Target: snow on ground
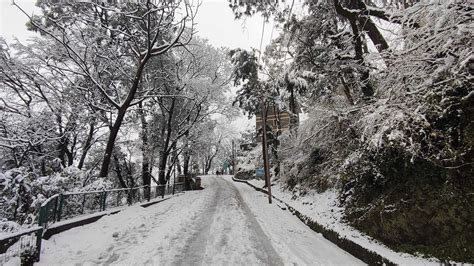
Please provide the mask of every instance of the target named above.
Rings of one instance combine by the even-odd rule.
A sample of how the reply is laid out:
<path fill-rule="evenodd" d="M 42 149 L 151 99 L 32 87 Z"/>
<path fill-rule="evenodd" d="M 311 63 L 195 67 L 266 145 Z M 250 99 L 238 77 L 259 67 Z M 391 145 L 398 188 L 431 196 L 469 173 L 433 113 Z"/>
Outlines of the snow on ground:
<path fill-rule="evenodd" d="M 194 265 L 198 264 L 209 265 L 259 265 L 263 264 L 280 265 L 284 264 L 357 265 L 363 263 L 311 230 L 287 211 L 280 209 L 276 204 L 268 205 L 267 199 L 260 193 L 244 184 L 232 182 L 230 176 L 203 176 L 202 182 L 205 189 L 200 191 L 190 191 L 147 208 L 131 207 L 117 214 L 104 217 L 94 223 L 63 232 L 44 242 L 40 265 L 62 265 L 81 264 L 85 265 L 104 264 L 123 264 Z"/>
<path fill-rule="evenodd" d="M 281 208 L 274 200 L 272 205 L 268 205 L 268 197 L 264 194 L 256 191 L 249 186 L 243 183 L 234 183 L 244 200 L 247 204 L 265 233 L 266 233 L 285 264 L 302 265 L 362 265 L 363 263 L 335 245 L 325 238 L 320 234 L 313 231 L 290 212 Z M 230 177 L 225 178 L 232 182 Z"/>
<path fill-rule="evenodd" d="M 428 259 L 411 255 L 406 253 L 396 252 L 376 240 L 352 227 L 343 221 L 343 207 L 339 207 L 337 195 L 336 191 L 327 191 L 323 193 L 319 193 L 313 192 L 303 196 L 299 196 L 295 199 L 293 193 L 283 190 L 278 184 L 272 186 L 272 194 L 279 199 L 288 204 L 297 210 L 302 214 L 307 216 L 321 225 L 338 233 L 342 237 L 344 237 L 358 244 L 367 249 L 375 252 L 397 264 L 404 265 L 439 265 L 440 263 L 437 259 L 433 258 Z M 258 187 L 263 187 L 265 181 L 252 179 L 247 181 Z"/>

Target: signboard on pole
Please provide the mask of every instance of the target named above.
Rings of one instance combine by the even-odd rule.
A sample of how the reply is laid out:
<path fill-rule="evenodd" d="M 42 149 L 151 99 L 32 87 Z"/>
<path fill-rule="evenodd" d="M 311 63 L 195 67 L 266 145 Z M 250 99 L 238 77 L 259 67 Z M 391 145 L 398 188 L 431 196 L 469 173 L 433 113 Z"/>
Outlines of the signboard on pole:
<path fill-rule="evenodd" d="M 264 168 L 257 168 L 256 167 L 255 172 L 256 177 L 263 177 L 264 175 Z"/>

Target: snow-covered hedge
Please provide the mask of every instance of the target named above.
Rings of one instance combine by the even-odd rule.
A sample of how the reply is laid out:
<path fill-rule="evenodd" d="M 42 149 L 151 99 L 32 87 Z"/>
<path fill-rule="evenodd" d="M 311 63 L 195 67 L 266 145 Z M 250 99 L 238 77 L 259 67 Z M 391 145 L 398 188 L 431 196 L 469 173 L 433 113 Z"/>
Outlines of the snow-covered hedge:
<path fill-rule="evenodd" d="M 3 218 L 0 222 L 0 231 L 5 232 L 11 232 L 16 231 L 22 227 L 26 227 L 34 223 L 39 210 L 40 205 L 49 197 L 55 194 L 68 191 L 70 192 L 89 191 L 94 191 L 113 188 L 113 184 L 109 181 L 102 179 L 98 179 L 94 180 L 84 187 L 82 182 L 85 180 L 86 173 L 74 167 L 67 167 L 58 172 L 53 173 L 47 176 L 41 176 L 34 172 L 29 171 L 26 167 L 21 167 L 8 170 L 0 174 L 0 187 L 1 195 L 0 202 L 2 203 L 0 209 L 0 216 Z"/>
<path fill-rule="evenodd" d="M 404 21 L 416 22 L 416 27 L 394 27 L 393 49 L 382 53 L 369 54 L 367 60 L 374 63 L 370 81 L 376 90 L 375 96 L 369 100 L 357 99 L 354 104 L 340 104 L 341 93 L 335 91 L 316 98 L 307 98 L 308 119 L 300 126 L 296 134 L 281 138 L 280 157 L 282 161 L 281 178 L 288 187 L 321 190 L 336 188 L 341 192 L 341 202 L 346 205 L 346 216 L 355 226 L 395 247 L 412 251 L 410 244 L 416 243 L 426 252 L 440 257 L 474 261 L 472 239 L 472 219 L 472 199 L 474 168 L 474 122 L 474 92 L 472 84 L 474 72 L 472 6 L 460 1 L 438 1 L 424 0 L 406 9 L 401 15 Z M 333 74 L 333 68 L 327 71 L 323 68 L 316 70 L 329 76 Z M 325 85 L 328 89 L 333 85 L 328 81 Z M 319 79 L 318 88 L 325 87 Z"/>

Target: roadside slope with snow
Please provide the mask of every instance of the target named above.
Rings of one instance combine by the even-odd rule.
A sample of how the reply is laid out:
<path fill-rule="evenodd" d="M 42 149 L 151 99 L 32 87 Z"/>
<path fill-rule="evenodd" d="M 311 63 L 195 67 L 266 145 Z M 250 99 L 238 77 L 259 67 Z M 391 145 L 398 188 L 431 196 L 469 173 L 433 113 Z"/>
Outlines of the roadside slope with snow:
<path fill-rule="evenodd" d="M 395 263 L 401 265 L 440 265 L 440 261 L 434 258 L 424 258 L 401 252 L 394 251 L 378 241 L 352 227 L 343 221 L 343 207 L 338 206 L 338 197 L 336 192 L 329 190 L 323 193 L 309 193 L 305 195 L 299 195 L 296 199 L 292 193 L 284 190 L 277 184 L 272 187 L 272 195 L 288 204 L 304 215 L 309 217 L 313 220 L 326 228 L 337 232 L 340 236 L 348 239 L 367 249 L 375 252 Z M 263 187 L 264 180 L 248 180 L 248 182 L 258 187 Z"/>

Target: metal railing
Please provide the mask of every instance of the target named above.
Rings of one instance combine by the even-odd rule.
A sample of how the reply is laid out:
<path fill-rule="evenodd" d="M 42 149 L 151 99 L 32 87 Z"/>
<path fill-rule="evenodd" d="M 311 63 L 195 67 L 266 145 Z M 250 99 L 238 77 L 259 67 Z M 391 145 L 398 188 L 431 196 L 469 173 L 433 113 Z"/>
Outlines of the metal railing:
<path fill-rule="evenodd" d="M 181 191 L 185 188 L 183 183 L 177 183 L 173 186 L 169 185 L 143 186 L 131 188 L 105 190 L 101 191 L 73 192 L 61 193 L 48 198 L 41 206 L 38 220 L 38 224 L 46 230 L 51 222 L 55 222 L 64 219 L 68 219 L 82 215 L 95 213 L 118 207 L 130 205 L 152 199 Z"/>
<path fill-rule="evenodd" d="M 167 195 L 178 193 L 184 190 L 184 183 L 176 183 L 171 185 L 143 186 L 139 187 L 98 191 L 78 192 L 69 192 L 56 194 L 44 201 L 40 208 L 38 218 L 38 225 L 23 231 L 14 233 L 4 237 L 0 238 L 0 265 L 2 265 L 10 259 L 17 256 L 20 258 L 22 265 L 29 265 L 40 260 L 41 242 L 45 231 L 49 228 L 51 224 L 61 220 L 73 218 L 82 215 L 95 213 L 150 200 Z"/>
<path fill-rule="evenodd" d="M 42 228 L 47 228 L 48 226 L 48 222 L 51 221 L 56 221 L 57 219 L 57 213 L 58 205 L 60 194 L 55 194 L 42 203 L 39 211 L 38 220 L 38 225 L 44 227 Z"/>
<path fill-rule="evenodd" d="M 43 232 L 43 228 L 39 226 L 35 226 L 33 227 L 19 232 L 13 233 L 7 236 L 0 239 L 0 265 L 2 265 L 14 257 L 18 257 L 21 261 L 21 265 L 31 265 L 35 262 L 39 261 L 40 252 L 41 248 L 41 241 Z"/>

